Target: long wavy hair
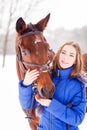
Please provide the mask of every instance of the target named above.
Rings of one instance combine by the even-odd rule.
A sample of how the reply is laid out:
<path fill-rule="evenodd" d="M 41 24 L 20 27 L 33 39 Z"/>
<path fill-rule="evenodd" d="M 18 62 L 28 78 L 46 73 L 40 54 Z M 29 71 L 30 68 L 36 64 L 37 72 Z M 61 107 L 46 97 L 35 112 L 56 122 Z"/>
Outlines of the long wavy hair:
<path fill-rule="evenodd" d="M 64 46 L 68 45 L 73 46 L 76 50 L 76 60 L 74 65 L 72 66 L 74 66 L 73 69 L 72 73 L 70 74 L 70 78 L 76 77 L 79 73 L 81 73 L 82 68 L 82 64 L 81 53 L 81 49 L 79 45 L 77 44 L 79 43 L 71 42 L 67 42 L 61 46 L 55 55 L 53 61 L 53 67 L 52 70 L 54 75 L 55 73 L 56 67 L 59 67 L 57 68 L 62 69 L 59 63 L 59 56 Z"/>

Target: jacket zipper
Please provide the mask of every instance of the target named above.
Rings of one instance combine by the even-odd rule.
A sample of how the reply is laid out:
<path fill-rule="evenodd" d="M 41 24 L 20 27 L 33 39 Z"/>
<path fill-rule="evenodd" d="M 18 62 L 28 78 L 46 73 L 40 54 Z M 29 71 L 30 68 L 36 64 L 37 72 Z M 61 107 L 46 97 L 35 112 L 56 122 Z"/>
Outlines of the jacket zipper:
<path fill-rule="evenodd" d="M 52 130 L 52 113 L 50 113 L 50 130 Z M 58 80 L 56 84 L 55 83 L 55 88 L 56 88 L 59 82 L 59 69 L 57 73 L 58 79 Z"/>
<path fill-rule="evenodd" d="M 52 130 L 52 113 L 50 113 L 50 130 Z"/>

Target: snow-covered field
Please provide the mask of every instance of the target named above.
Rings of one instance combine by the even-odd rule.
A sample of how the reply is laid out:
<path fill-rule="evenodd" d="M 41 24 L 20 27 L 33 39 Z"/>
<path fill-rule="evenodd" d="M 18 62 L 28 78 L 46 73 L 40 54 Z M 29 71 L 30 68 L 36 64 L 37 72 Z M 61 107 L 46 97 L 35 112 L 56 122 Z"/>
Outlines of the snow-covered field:
<path fill-rule="evenodd" d="M 20 106 L 19 100 L 18 97 L 18 80 L 16 72 L 15 57 L 16 56 L 6 56 L 6 59 L 5 66 L 6 67 L 2 68 L 2 56 L 0 56 L 0 130 L 30 130 L 27 120 L 26 118 L 25 120 L 25 115 L 22 110 Z M 80 130 L 87 130 L 87 113 L 85 117 L 85 118 L 82 124 L 79 126 Z"/>

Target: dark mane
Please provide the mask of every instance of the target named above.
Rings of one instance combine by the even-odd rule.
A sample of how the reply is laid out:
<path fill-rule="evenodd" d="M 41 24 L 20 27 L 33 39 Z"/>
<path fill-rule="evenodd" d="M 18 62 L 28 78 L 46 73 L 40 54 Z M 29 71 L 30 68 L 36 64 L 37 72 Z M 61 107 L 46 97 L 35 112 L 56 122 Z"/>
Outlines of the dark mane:
<path fill-rule="evenodd" d="M 29 32 L 33 32 L 37 30 L 39 30 L 30 22 L 31 23 L 27 24 L 27 28 L 22 32 L 21 31 L 21 35 L 23 35 Z"/>

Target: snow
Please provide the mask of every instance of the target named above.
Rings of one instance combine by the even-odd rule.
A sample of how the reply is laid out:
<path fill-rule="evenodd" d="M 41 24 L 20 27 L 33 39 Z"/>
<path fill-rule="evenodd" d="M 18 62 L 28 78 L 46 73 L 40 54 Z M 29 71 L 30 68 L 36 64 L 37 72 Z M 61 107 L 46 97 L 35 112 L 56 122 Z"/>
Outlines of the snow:
<path fill-rule="evenodd" d="M 25 119 L 25 115 L 21 108 L 18 97 L 18 80 L 17 76 L 16 71 L 15 56 L 14 55 L 12 56 L 6 56 L 6 59 L 5 66 L 6 67 L 2 68 L 2 56 L 0 56 L 0 85 L 1 83 L 0 88 L 1 88 L 0 95 L 0 123 L 1 121 L 0 125 L 0 129 L 4 130 L 8 129 L 6 130 L 30 130 L 27 119 Z M 85 117 L 85 118 L 82 124 L 79 126 L 80 130 L 87 130 L 87 113 Z"/>
<path fill-rule="evenodd" d="M 25 120 L 25 115 L 20 106 L 19 100 L 18 97 L 18 80 L 16 72 L 15 60 L 15 56 L 7 56 L 6 59 L 5 66 L 3 69 L 1 66 L 2 65 L 1 62 L 0 63 L 0 85 L 1 83 L 0 88 L 1 88 L 0 95 L 0 104 L 1 102 L 0 107 L 1 105 L 0 110 L 0 129 L 4 130 L 8 129 L 6 130 L 29 130 L 29 126 L 27 120 L 26 118 Z M 2 57 L 0 57 L 0 61 L 2 60 Z"/>

